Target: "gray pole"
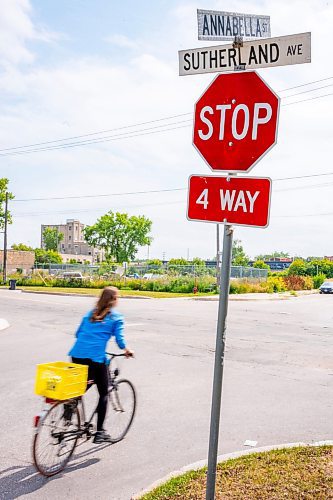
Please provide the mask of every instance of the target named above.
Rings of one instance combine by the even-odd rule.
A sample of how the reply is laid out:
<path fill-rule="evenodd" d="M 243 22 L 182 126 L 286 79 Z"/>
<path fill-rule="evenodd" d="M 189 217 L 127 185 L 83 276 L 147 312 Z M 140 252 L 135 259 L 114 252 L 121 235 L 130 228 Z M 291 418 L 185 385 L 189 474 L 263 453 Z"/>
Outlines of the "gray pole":
<path fill-rule="evenodd" d="M 217 284 L 218 288 L 220 285 L 220 267 L 219 263 L 220 255 L 220 237 L 219 224 L 217 224 L 216 227 L 216 268 Z"/>
<path fill-rule="evenodd" d="M 4 225 L 4 241 L 3 262 L 3 281 L 5 285 L 7 278 L 7 236 L 8 216 L 8 201 L 9 197 L 8 192 L 6 192 L 5 203 Z"/>
<path fill-rule="evenodd" d="M 218 441 L 220 418 L 224 357 L 226 334 L 226 323 L 228 304 L 232 251 L 233 229 L 231 225 L 225 224 L 224 229 L 223 249 L 222 260 L 218 318 L 215 356 L 214 375 L 212 397 L 210 432 L 208 462 L 208 466 L 206 490 L 206 500 L 215 500 L 216 469 L 217 461 Z"/>

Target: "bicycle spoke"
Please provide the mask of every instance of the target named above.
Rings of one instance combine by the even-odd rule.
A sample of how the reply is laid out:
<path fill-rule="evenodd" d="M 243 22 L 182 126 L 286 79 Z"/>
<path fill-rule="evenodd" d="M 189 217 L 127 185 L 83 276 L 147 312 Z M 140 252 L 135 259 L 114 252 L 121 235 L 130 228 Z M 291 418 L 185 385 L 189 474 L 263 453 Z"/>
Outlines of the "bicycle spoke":
<path fill-rule="evenodd" d="M 49 476 L 58 473 L 65 467 L 73 452 L 79 437 L 80 427 L 80 419 L 78 411 L 75 406 L 67 419 L 68 411 L 65 415 L 63 402 L 53 405 L 40 423 L 35 436 L 33 450 L 35 464 L 38 470 L 44 475 Z"/>
<path fill-rule="evenodd" d="M 125 437 L 132 423 L 134 416 L 136 404 L 136 397 L 133 385 L 128 380 L 120 380 L 111 387 L 109 394 L 109 402 L 106 420 L 106 427 L 111 436 L 113 442 L 119 441 Z"/>

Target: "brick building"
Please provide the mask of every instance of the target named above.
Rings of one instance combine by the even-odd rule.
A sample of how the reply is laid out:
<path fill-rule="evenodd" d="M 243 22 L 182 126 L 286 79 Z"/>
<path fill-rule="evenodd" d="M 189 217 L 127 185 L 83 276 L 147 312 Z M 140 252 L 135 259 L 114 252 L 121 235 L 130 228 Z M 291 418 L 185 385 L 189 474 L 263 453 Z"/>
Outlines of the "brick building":
<path fill-rule="evenodd" d="M 22 269 L 23 274 L 27 274 L 34 267 L 35 255 L 34 251 L 27 251 L 7 250 L 7 274 L 15 273 L 18 269 Z M 3 251 L 0 251 L 0 268 L 3 269 Z"/>

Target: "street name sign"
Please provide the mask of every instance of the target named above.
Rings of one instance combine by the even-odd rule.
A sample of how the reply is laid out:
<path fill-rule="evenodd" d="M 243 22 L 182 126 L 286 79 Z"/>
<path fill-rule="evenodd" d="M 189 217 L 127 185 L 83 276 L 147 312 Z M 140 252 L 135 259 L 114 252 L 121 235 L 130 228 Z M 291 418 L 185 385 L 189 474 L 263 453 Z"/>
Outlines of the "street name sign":
<path fill-rule="evenodd" d="M 271 182 L 270 178 L 238 177 L 221 177 L 192 175 L 189 179 L 187 215 L 187 219 L 197 221 L 249 226 L 264 228 L 268 226 L 269 221 Z"/>
<path fill-rule="evenodd" d="M 216 77 L 199 99 L 195 105 L 193 135 L 193 144 L 212 170 L 217 171 L 240 172 L 247 172 L 276 144 L 277 136 L 277 126 L 279 110 L 279 98 L 255 71 L 220 74 Z"/>
<path fill-rule="evenodd" d="M 227 72 L 239 69 L 244 70 L 307 63 L 311 63 L 311 32 L 273 38 L 259 39 L 252 41 L 244 42 L 242 46 L 235 46 L 235 44 L 229 44 L 200 48 L 179 51 L 179 75 L 182 76 L 206 73 L 219 72 Z"/>
<path fill-rule="evenodd" d="M 198 40 L 234 40 L 236 36 L 244 39 L 265 38 L 271 37 L 270 22 L 270 16 L 265 16 L 245 14 L 197 9 L 198 35 Z"/>

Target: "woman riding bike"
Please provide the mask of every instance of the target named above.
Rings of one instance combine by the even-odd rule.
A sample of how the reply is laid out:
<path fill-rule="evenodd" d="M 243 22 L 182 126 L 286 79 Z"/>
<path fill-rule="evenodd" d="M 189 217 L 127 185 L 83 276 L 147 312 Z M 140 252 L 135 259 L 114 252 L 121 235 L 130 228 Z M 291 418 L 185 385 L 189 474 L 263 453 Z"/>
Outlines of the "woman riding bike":
<path fill-rule="evenodd" d="M 107 344 L 111 337 L 115 337 L 116 343 L 120 349 L 124 349 L 126 357 L 131 357 L 135 353 L 127 348 L 123 333 L 124 327 L 124 323 L 123 316 L 114 309 L 118 303 L 119 293 L 117 287 L 105 287 L 94 309 L 90 311 L 84 316 L 76 333 L 76 342 L 68 354 L 71 356 L 74 363 L 88 365 L 88 381 L 92 380 L 96 383 L 99 394 L 99 400 L 97 408 L 97 431 L 94 438 L 94 443 L 111 442 L 111 438 L 103 427 L 107 409 L 108 399 L 108 369 L 106 363 L 106 357 L 105 353 Z"/>

